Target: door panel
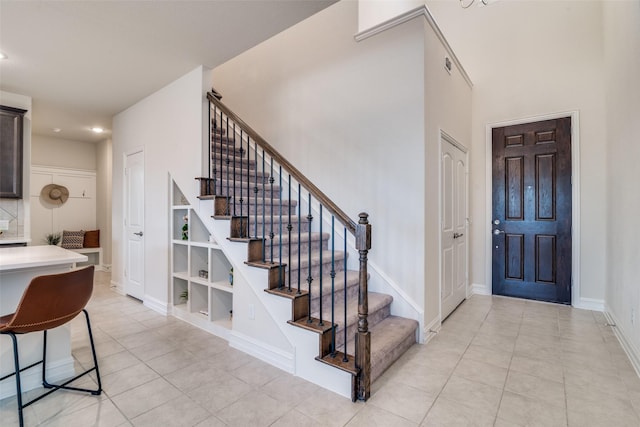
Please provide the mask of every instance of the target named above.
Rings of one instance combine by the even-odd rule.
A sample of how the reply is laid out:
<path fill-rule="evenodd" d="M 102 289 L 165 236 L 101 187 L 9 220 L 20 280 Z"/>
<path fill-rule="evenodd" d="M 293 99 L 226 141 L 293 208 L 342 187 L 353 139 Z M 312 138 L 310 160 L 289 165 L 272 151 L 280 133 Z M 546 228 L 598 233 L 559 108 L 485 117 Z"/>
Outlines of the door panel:
<path fill-rule="evenodd" d="M 554 302 L 571 303 L 571 124 L 570 117 L 493 129 L 492 139 L 493 157 L 493 262 L 493 293 Z"/>
<path fill-rule="evenodd" d="M 144 209 L 144 152 L 141 151 L 127 156 L 125 172 L 125 201 L 126 205 L 125 210 L 126 255 L 125 289 L 126 294 L 141 300 L 144 296 L 144 269 L 145 265 L 144 258 L 145 251 L 144 242 L 144 220 L 145 216 Z"/>
<path fill-rule="evenodd" d="M 467 242 L 466 238 L 467 218 L 467 178 L 466 154 L 455 145 L 443 138 L 442 143 L 441 172 L 441 263 L 441 310 L 443 319 L 449 315 L 466 297 L 467 285 Z"/>

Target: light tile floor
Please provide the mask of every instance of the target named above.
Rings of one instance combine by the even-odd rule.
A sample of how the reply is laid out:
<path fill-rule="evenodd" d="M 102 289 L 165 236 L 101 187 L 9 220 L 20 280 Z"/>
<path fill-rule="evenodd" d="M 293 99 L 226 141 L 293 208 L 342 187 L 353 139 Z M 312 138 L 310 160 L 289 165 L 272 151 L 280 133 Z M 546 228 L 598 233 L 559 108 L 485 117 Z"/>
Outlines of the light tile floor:
<path fill-rule="evenodd" d="M 474 296 L 464 302 L 444 324 L 437 336 L 426 345 L 415 345 L 374 384 L 371 398 L 365 403 L 354 403 L 231 348 L 222 340 L 176 319 L 159 315 L 132 299 L 116 294 L 109 289 L 109 274 L 97 272 L 95 292 L 89 307 L 96 337 L 104 390 L 103 395 L 98 397 L 66 392 L 57 392 L 25 410 L 27 426 L 237 426 L 625 426 L 640 426 L 640 381 L 602 314 L 568 307 L 499 297 Z M 88 365 L 90 357 L 83 324 L 74 320 L 72 327 L 73 352 L 78 364 Z M 6 427 L 18 425 L 15 397 L 0 401 L 0 425 Z"/>

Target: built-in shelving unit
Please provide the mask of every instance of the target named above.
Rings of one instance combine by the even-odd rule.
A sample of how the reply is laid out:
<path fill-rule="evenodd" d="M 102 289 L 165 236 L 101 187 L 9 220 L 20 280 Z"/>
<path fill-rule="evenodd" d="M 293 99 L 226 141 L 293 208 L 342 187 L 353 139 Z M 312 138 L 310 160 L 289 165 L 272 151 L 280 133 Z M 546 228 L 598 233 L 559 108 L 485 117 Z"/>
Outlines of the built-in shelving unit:
<path fill-rule="evenodd" d="M 171 308 L 174 316 L 223 338 L 227 339 L 232 327 L 233 289 L 230 275 L 232 267 L 219 246 L 211 237 L 206 227 L 194 209 L 187 201 L 179 187 L 172 180 L 171 209 Z M 187 225 L 186 234 L 182 228 Z"/>

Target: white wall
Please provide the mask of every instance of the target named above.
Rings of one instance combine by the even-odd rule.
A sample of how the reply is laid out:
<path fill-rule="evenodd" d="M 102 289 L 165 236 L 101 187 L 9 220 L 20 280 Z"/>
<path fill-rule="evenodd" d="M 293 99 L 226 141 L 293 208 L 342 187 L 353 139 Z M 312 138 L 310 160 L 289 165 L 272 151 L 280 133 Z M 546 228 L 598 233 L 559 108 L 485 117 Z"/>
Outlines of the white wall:
<path fill-rule="evenodd" d="M 96 159 L 97 155 L 96 144 L 88 142 L 71 140 L 34 134 L 32 137 L 32 155 L 31 164 L 36 165 L 75 169 L 96 170 Z"/>
<path fill-rule="evenodd" d="M 471 167 L 471 262 L 473 283 L 492 289 L 487 277 L 491 264 L 491 254 L 486 252 L 487 230 L 487 202 L 490 196 L 486 191 L 486 143 L 485 130 L 487 124 L 553 113 L 578 110 L 580 119 L 580 162 L 581 174 L 580 229 L 581 243 L 578 249 L 580 264 L 580 300 L 602 306 L 605 298 L 606 174 L 605 114 L 604 101 L 601 3 L 596 1 L 539 1 L 495 2 L 486 7 L 461 8 L 458 2 L 427 0 L 427 4 L 474 83 Z"/>
<path fill-rule="evenodd" d="M 23 122 L 23 199 L 0 199 L 0 219 L 5 220 L 9 220 L 9 230 L 0 235 L 0 241 L 8 242 L 17 240 L 22 241 L 29 241 L 31 237 L 30 228 L 30 202 L 29 198 L 30 178 L 31 151 L 32 107 L 32 98 L 28 96 L 2 91 L 0 91 L 0 105 L 23 109 L 28 111 L 25 114 Z"/>
<path fill-rule="evenodd" d="M 617 325 L 634 351 L 636 365 L 640 359 L 640 293 L 640 227 L 637 222 L 640 209 L 640 193 L 637 186 L 640 181 L 640 169 L 637 164 L 640 154 L 638 139 L 640 132 L 640 86 L 638 79 L 640 72 L 640 4 L 636 2 L 617 2 L 609 1 L 603 3 L 604 56 L 605 60 L 607 129 L 606 148 L 608 171 L 606 207 L 608 216 L 606 245 L 608 266 L 606 280 L 608 286 L 606 295 L 607 309 L 613 316 Z M 632 309 L 636 317 L 632 323 Z"/>
<path fill-rule="evenodd" d="M 471 119 L 472 89 L 463 76 L 462 72 L 454 62 L 450 74 L 445 68 L 445 57 L 452 58 L 436 35 L 427 24 L 425 18 L 419 18 L 425 25 L 425 52 L 424 56 L 425 82 L 424 96 L 425 108 L 424 116 L 425 130 L 425 149 L 424 165 L 425 175 L 424 224 L 426 248 L 424 262 L 425 288 L 425 327 L 429 327 L 434 320 L 440 320 L 441 243 L 440 238 L 442 228 L 440 221 L 440 195 L 441 131 L 445 132 L 469 150 L 471 146 Z"/>
<path fill-rule="evenodd" d="M 119 287 L 124 286 L 124 237 L 123 233 L 124 215 L 124 162 L 126 154 L 143 147 L 145 154 L 145 228 L 144 233 L 145 253 L 144 257 L 145 299 L 158 304 L 168 303 L 169 251 L 169 172 L 190 199 L 194 201 L 194 177 L 201 175 L 202 128 L 203 68 L 199 67 L 115 116 L 113 120 L 113 177 L 112 256 L 112 281 Z"/>
<path fill-rule="evenodd" d="M 106 139 L 96 144 L 96 192 L 97 196 L 96 203 L 96 220 L 97 228 L 101 230 L 101 246 L 103 249 L 103 264 L 110 267 L 112 257 L 111 250 L 112 208 L 112 175 L 113 162 L 112 143 L 111 139 Z"/>
<path fill-rule="evenodd" d="M 372 249 L 368 258 L 407 294 L 412 301 L 422 308 L 424 297 L 425 222 L 423 210 L 425 206 L 424 69 L 424 23 L 418 19 L 358 43 L 352 38 L 357 31 L 358 11 L 356 2 L 344 1 L 332 6 L 215 69 L 213 85 L 223 96 L 223 102 L 240 116 L 355 220 L 362 211 L 369 212 L 372 225 Z"/>

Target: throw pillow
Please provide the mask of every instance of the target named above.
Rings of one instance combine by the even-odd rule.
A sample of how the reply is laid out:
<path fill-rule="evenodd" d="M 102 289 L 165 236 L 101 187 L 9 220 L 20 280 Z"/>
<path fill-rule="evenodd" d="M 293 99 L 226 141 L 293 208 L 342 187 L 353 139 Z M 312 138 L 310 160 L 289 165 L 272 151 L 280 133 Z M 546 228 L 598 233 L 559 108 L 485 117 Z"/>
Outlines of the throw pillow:
<path fill-rule="evenodd" d="M 83 231 L 71 231 L 63 230 L 62 240 L 61 247 L 67 249 L 79 249 L 83 247 L 84 236 L 85 232 Z"/>
<path fill-rule="evenodd" d="M 89 230 L 84 232 L 84 240 L 83 247 L 86 248 L 99 248 L 100 246 L 100 230 Z"/>

